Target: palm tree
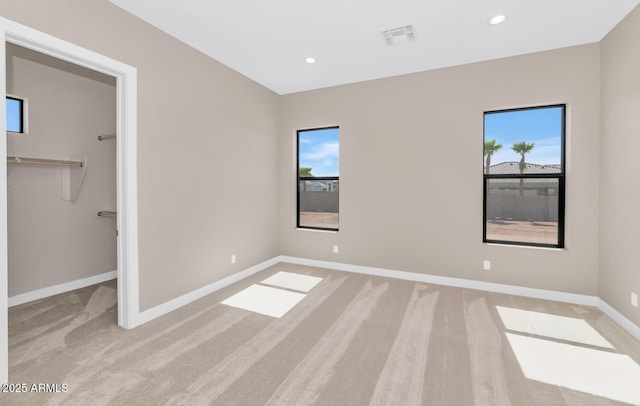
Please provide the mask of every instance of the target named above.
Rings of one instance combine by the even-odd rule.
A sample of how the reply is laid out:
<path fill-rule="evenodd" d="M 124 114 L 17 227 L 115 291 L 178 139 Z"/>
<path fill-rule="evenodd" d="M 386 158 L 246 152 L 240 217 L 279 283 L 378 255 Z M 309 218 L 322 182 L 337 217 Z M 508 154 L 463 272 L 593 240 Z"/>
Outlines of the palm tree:
<path fill-rule="evenodd" d="M 502 148 L 502 144 L 497 144 L 495 139 L 493 140 L 484 142 L 484 154 L 486 157 L 485 170 L 485 174 L 489 174 L 490 170 L 491 160 L 491 156 L 496 152 Z"/>
<path fill-rule="evenodd" d="M 521 159 L 519 165 L 520 175 L 523 175 L 524 170 L 526 167 L 525 158 L 525 154 L 529 153 L 534 147 L 534 143 L 527 143 L 524 141 L 517 143 L 513 143 L 512 150 L 521 155 Z M 520 195 L 523 196 L 523 180 L 521 177 L 520 182 Z"/>
<path fill-rule="evenodd" d="M 299 178 L 311 178 L 315 176 L 311 173 L 312 169 L 313 168 L 307 167 L 300 167 L 299 170 Z M 306 180 L 303 180 L 302 183 L 303 188 L 303 192 L 306 192 Z"/>
<path fill-rule="evenodd" d="M 300 167 L 299 170 L 299 177 L 312 177 L 315 176 L 311 174 L 312 168 L 306 167 Z"/>

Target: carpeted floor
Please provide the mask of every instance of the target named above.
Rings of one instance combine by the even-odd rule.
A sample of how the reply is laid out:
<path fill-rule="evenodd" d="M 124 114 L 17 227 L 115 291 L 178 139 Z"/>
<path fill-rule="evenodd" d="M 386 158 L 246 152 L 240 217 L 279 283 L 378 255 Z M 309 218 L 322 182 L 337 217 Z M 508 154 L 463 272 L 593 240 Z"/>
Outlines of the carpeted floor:
<path fill-rule="evenodd" d="M 117 327 L 115 280 L 9 309 L 9 376 L 12 384 L 26 384 L 29 393 L 0 393 L 1 405 L 371 405 L 599 405 L 640 403 L 640 343 L 595 308 L 341 272 L 282 263 L 131 331 Z M 279 319 L 219 303 L 281 271 L 323 278 L 311 291 L 296 294 L 305 297 Z M 33 384 L 50 384 L 40 390 L 57 390 L 61 393 L 30 393 Z"/>

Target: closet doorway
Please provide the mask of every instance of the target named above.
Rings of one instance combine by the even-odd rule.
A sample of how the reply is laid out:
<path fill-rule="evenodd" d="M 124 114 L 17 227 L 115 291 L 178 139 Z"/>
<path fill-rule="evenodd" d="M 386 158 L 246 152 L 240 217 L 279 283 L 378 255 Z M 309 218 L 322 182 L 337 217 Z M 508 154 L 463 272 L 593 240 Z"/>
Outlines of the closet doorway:
<path fill-rule="evenodd" d="M 137 113 L 137 72 L 135 68 L 112 59 L 30 28 L 0 17 L 0 57 L 6 57 L 6 49 L 17 46 L 58 59 L 66 63 L 91 70 L 115 79 L 115 130 L 116 138 L 99 141 L 97 137 L 104 134 L 92 134 L 97 143 L 113 142 L 116 152 L 115 175 L 116 200 L 115 211 L 104 205 L 91 209 L 95 218 L 98 212 L 117 211 L 117 218 L 97 218 L 96 221 L 114 221 L 117 232 L 116 245 L 118 324 L 128 329 L 140 324 L 138 292 L 137 221 L 137 153 L 136 149 Z M 0 165 L 0 382 L 8 382 L 8 367 L 7 316 L 9 291 L 7 283 L 8 275 L 8 225 L 7 216 L 8 194 L 7 173 L 11 164 Z M 57 194 L 64 199 L 82 198 L 84 180 L 78 175 L 83 173 L 77 169 L 90 170 L 91 161 L 78 166 L 70 165 L 57 173 L 68 171 L 70 175 L 59 174 Z M 0 74 L 0 91 L 7 93 L 7 65 Z M 7 154 L 7 142 L 0 142 L 0 160 L 8 160 L 11 155 Z M 4 110 L 0 115 L 0 126 L 7 124 Z"/>
<path fill-rule="evenodd" d="M 116 143 L 116 78 L 10 43 L 6 43 L 6 81 L 7 103 L 13 103 L 13 109 L 7 109 L 7 156 L 8 284 L 9 307 L 94 284 L 117 279 Z M 116 305 L 116 284 L 111 282 L 100 289 L 102 306 Z"/>

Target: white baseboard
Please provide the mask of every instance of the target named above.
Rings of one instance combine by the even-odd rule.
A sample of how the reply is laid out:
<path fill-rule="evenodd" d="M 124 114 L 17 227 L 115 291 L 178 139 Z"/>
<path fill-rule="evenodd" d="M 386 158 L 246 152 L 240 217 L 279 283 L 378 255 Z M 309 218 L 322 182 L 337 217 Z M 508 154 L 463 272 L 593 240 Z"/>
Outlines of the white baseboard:
<path fill-rule="evenodd" d="M 618 324 L 638 340 L 640 340 L 640 326 L 637 325 L 623 315 L 603 300 L 598 297 L 598 308 L 606 315 Z"/>
<path fill-rule="evenodd" d="M 455 287 L 493 292 L 563 302 L 598 307 L 598 298 L 594 296 L 575 294 L 563 292 L 501 284 L 472 280 L 409 272 L 331 262 L 284 256 L 280 256 L 279 261 L 285 262 L 363 274 L 442 285 Z"/>
<path fill-rule="evenodd" d="M 10 307 L 37 300 L 85 287 L 117 278 L 117 271 L 113 271 L 61 284 L 14 296 L 8 298 L 8 306 Z"/>
<path fill-rule="evenodd" d="M 212 293 L 248 277 L 280 262 L 277 257 L 271 259 L 246 269 L 230 276 L 186 294 L 139 313 L 135 319 L 134 327 L 140 325 L 170 312 Z"/>
<path fill-rule="evenodd" d="M 348 272 L 456 287 L 500 293 L 596 307 L 640 341 L 640 327 L 628 319 L 600 298 L 592 296 L 494 283 L 456 278 L 371 267 L 285 256 L 278 256 L 206 286 L 137 314 L 134 323 L 134 327 L 145 323 L 179 308 L 281 262 L 317 267 Z M 10 307 L 110 280 L 117 278 L 117 272 L 113 271 L 102 274 L 10 297 L 8 303 Z"/>

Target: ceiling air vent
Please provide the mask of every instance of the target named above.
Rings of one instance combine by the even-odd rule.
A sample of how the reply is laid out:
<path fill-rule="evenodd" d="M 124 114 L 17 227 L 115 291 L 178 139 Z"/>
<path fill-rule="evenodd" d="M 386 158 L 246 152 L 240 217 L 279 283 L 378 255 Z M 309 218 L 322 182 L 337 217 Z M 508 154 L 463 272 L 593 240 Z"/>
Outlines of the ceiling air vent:
<path fill-rule="evenodd" d="M 412 25 L 409 25 L 401 27 L 387 30 L 382 32 L 383 37 L 387 44 L 390 45 L 401 42 L 406 42 L 411 41 L 415 39 L 414 26 Z"/>

